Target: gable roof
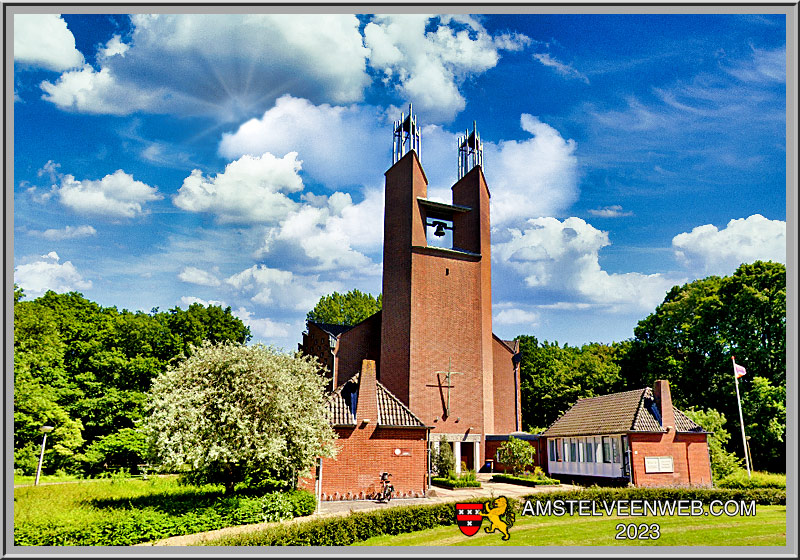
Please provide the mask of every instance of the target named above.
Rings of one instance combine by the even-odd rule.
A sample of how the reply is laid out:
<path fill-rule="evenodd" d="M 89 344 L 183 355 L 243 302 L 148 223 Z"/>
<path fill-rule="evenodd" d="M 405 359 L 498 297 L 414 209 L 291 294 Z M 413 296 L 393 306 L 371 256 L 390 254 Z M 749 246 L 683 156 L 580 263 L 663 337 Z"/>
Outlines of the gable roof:
<path fill-rule="evenodd" d="M 353 325 L 344 325 L 336 324 L 320 323 L 312 321 L 308 321 L 309 324 L 313 324 L 331 336 L 336 337 L 345 332 L 353 328 Z"/>
<path fill-rule="evenodd" d="M 581 399 L 544 431 L 541 435 L 547 437 L 555 437 L 636 432 L 664 432 L 658 408 L 653 397 L 653 390 L 649 388 L 640 389 L 601 396 Z M 673 407 L 677 432 L 704 432 L 703 428 L 691 420 L 682 412 Z"/>
<path fill-rule="evenodd" d="M 377 425 L 385 427 L 418 427 L 423 428 L 427 427 L 421 420 L 384 386 L 376 380 L 376 389 L 378 414 Z M 358 402 L 358 390 L 360 382 L 360 373 L 356 373 L 336 389 L 329 398 L 328 403 L 329 422 L 335 426 L 356 426 L 355 412 Z"/>

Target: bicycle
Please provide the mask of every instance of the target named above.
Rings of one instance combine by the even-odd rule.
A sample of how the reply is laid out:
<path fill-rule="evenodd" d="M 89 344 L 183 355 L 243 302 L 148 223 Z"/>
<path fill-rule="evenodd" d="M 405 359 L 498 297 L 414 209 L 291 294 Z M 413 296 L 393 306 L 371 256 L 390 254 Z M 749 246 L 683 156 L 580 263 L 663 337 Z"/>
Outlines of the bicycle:
<path fill-rule="evenodd" d="M 384 472 L 381 475 L 381 481 L 382 487 L 378 494 L 378 502 L 389 502 L 393 496 L 394 488 L 389 479 L 392 475 L 390 474 L 392 473 Z"/>

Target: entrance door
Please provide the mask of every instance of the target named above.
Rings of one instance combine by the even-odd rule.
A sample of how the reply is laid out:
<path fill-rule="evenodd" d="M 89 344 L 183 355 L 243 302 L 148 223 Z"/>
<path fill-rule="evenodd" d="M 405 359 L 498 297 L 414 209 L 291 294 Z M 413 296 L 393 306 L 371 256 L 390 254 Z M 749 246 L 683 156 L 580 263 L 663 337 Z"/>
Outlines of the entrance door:
<path fill-rule="evenodd" d="M 466 470 L 475 470 L 474 457 L 474 448 L 475 442 L 461 442 L 461 454 L 460 461 L 466 464 Z"/>

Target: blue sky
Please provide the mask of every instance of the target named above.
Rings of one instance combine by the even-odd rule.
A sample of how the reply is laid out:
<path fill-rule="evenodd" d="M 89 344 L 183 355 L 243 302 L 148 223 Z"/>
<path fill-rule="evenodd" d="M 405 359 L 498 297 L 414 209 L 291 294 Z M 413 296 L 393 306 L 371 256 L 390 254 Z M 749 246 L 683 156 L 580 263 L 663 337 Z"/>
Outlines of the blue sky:
<path fill-rule="evenodd" d="M 476 121 L 484 143 L 484 170 L 491 193 L 494 332 L 506 339 L 523 333 L 572 345 L 629 339 L 637 322 L 652 312 L 670 287 L 712 274 L 728 275 L 741 263 L 759 259 L 786 262 L 786 33 L 784 15 L 532 15 L 271 15 L 138 15 L 23 14 L 18 6 L 14 22 L 14 124 L 14 275 L 30 298 L 48 290 L 76 290 L 103 305 L 143 311 L 210 302 L 228 306 L 251 327 L 255 340 L 294 350 L 304 328 L 304 315 L 323 294 L 357 288 L 377 295 L 381 288 L 383 173 L 391 164 L 391 124 L 412 102 L 422 129 L 422 162 L 429 180 L 429 197 L 448 202 L 457 170 L 456 137 Z"/>

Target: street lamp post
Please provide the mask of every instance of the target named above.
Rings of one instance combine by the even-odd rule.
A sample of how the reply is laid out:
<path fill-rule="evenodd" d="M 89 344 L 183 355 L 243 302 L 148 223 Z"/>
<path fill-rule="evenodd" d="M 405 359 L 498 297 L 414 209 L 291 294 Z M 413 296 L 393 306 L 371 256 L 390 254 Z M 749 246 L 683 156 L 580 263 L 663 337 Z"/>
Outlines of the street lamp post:
<path fill-rule="evenodd" d="M 45 425 L 38 429 L 43 433 L 43 437 L 41 450 L 34 485 L 38 485 L 40 477 L 44 454 L 46 442 L 47 433 L 51 432 L 55 429 L 53 426 Z"/>

